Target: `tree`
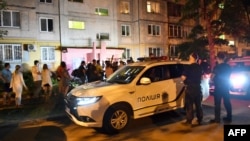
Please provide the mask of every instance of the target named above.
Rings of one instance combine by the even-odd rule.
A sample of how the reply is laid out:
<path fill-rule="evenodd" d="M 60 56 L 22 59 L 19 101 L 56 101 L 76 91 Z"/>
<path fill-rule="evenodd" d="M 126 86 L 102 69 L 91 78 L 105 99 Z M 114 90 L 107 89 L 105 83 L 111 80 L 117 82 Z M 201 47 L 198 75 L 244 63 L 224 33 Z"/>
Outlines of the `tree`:
<path fill-rule="evenodd" d="M 248 9 L 250 5 L 250 1 L 248 0 L 241 0 L 242 3 L 246 14 L 249 25 L 250 25 L 250 20 L 249 13 L 249 9 Z M 250 29 L 250 26 L 249 27 Z"/>
<path fill-rule="evenodd" d="M 185 42 L 181 44 L 178 46 L 179 52 L 179 58 L 183 60 L 188 60 L 189 55 L 193 52 L 195 52 L 199 54 L 200 58 L 202 58 L 204 59 L 208 57 L 208 49 L 207 51 L 206 47 L 208 43 L 206 38 L 204 38 L 203 33 L 204 35 L 204 30 L 202 26 L 198 25 L 194 27 L 193 28 L 188 36 L 188 39 L 190 39 L 190 41 Z"/>
<path fill-rule="evenodd" d="M 213 31 L 212 22 L 217 14 L 220 13 L 220 9 L 218 5 L 222 3 L 224 1 L 222 0 L 187 0 L 183 8 L 183 16 L 180 22 L 182 22 L 186 20 L 195 20 L 197 25 L 199 25 L 201 20 L 203 24 L 204 22 L 204 25 L 203 25 L 206 32 L 206 34 L 205 34 L 208 40 L 209 48 L 210 61 L 211 67 L 214 67 L 215 63 L 214 56 L 215 56 L 214 43 L 214 39 L 216 36 Z"/>
<path fill-rule="evenodd" d="M 222 25 L 222 30 L 225 34 L 233 36 L 236 39 L 240 39 L 245 37 L 249 32 L 249 25 L 250 21 L 249 19 L 247 5 L 244 5 L 243 0 L 241 0 L 242 2 L 234 0 L 227 0 L 225 4 L 224 2 L 224 6 L 220 16 L 218 20 L 219 20 L 221 27 Z"/>
<path fill-rule="evenodd" d="M 188 38 L 191 40 L 183 43 L 178 46 L 179 50 L 180 53 L 179 58 L 183 60 L 188 60 L 189 54 L 193 53 L 191 52 L 195 52 L 200 55 L 198 56 L 202 59 L 209 59 L 209 49 L 207 48 L 208 44 L 208 40 L 207 39 L 204 35 L 205 31 L 201 25 L 198 25 L 194 27 L 193 28 L 188 36 Z M 229 43 L 227 42 L 229 41 L 218 38 L 215 38 L 214 41 L 215 44 L 220 45 L 224 45 Z"/>
<path fill-rule="evenodd" d="M 201 24 L 205 30 L 204 36 L 205 35 L 208 41 L 209 49 L 210 62 L 212 69 L 215 65 L 215 50 L 214 46 L 218 40 L 218 37 L 223 34 L 231 35 L 233 37 L 238 39 L 243 38 L 250 37 L 249 28 L 249 23 L 250 21 L 248 15 L 248 8 L 250 4 L 247 0 L 236 1 L 238 0 L 187 0 L 183 8 L 183 17 L 180 22 L 187 20 L 191 20 L 195 21 L 197 25 Z"/>
<path fill-rule="evenodd" d="M 1 1 L 3 2 L 0 2 L 0 11 L 4 9 L 5 9 L 6 5 L 7 4 L 5 0 Z M 0 38 L 4 37 L 3 36 L 8 34 L 8 31 L 6 30 L 0 30 Z"/>

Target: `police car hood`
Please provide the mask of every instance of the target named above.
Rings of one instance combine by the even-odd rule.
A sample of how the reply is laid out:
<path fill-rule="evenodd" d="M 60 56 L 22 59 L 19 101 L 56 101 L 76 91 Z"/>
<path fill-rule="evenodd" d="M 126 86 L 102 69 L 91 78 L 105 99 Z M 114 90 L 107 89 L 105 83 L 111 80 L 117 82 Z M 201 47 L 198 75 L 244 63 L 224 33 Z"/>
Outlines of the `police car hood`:
<path fill-rule="evenodd" d="M 128 91 L 132 88 L 128 86 L 127 85 L 129 84 L 124 84 L 110 83 L 103 81 L 94 81 L 96 82 L 89 83 L 82 85 L 79 86 L 73 89 L 72 89 L 70 93 L 75 96 L 80 97 L 85 97 L 98 96 L 106 94 L 108 94 L 112 91 L 113 94 L 115 90 L 116 91 L 118 92 L 123 91 Z M 126 87 L 123 86 L 126 85 Z"/>

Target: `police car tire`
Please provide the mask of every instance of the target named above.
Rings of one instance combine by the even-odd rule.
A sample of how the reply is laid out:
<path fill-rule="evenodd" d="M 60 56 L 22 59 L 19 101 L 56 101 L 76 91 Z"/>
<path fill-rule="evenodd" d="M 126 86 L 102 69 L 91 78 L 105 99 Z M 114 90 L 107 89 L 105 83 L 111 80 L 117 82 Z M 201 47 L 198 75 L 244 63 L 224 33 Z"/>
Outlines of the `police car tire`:
<path fill-rule="evenodd" d="M 130 120 L 130 112 L 129 108 L 126 105 L 118 104 L 110 107 L 105 114 L 103 122 L 103 128 L 106 133 L 110 134 L 114 134 L 119 133 L 119 131 L 123 130 L 129 124 Z M 112 120 L 117 122 L 112 123 Z M 117 120 L 114 120 L 115 119 Z M 117 126 L 118 125 L 120 126 Z"/>

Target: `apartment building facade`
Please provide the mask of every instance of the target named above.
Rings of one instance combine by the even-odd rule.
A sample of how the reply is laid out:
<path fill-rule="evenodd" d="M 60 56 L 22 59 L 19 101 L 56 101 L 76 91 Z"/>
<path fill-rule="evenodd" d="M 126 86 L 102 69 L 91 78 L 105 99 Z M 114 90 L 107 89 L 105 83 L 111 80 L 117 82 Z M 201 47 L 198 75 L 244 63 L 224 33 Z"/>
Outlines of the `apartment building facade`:
<path fill-rule="evenodd" d="M 13 66 L 16 64 L 25 64 L 32 66 L 34 60 L 39 60 L 43 63 L 47 63 L 51 69 L 55 69 L 59 65 L 61 61 L 65 61 L 70 69 L 72 70 L 78 66 L 82 60 L 89 62 L 93 59 L 108 60 L 113 59 L 117 60 L 121 59 L 125 60 L 130 57 L 134 58 L 135 62 L 137 57 L 148 57 L 151 53 L 155 56 L 167 56 L 174 59 L 178 56 L 177 45 L 186 40 L 186 36 L 190 31 L 194 23 L 190 22 L 183 25 L 177 24 L 181 16 L 181 7 L 183 3 L 175 3 L 174 0 L 109 0 L 107 1 L 93 0 L 8 0 L 6 9 L 1 10 L 0 30 L 8 30 L 8 35 L 0 39 L 0 59 L 4 62 L 10 62 Z"/>
<path fill-rule="evenodd" d="M 46 3 L 49 1 L 43 0 L 8 0 L 6 8 L 1 10 L 0 23 L 0 30 L 7 30 L 8 34 L 1 39 L 0 40 L 0 60 L 4 62 L 9 62 L 13 71 L 15 64 L 22 64 L 27 67 L 32 66 L 34 60 L 39 60 L 43 63 L 47 63 L 51 67 L 58 65 L 60 61 L 58 58 L 60 56 L 60 52 L 55 50 L 60 45 L 59 38 L 59 29 L 56 25 L 56 23 L 59 23 L 58 13 L 58 9 L 54 7 L 58 7 L 58 3 Z"/>
<path fill-rule="evenodd" d="M 178 53 L 176 47 L 180 42 L 185 41 L 187 33 L 190 32 L 192 26 L 187 23 L 183 26 L 178 25 L 177 23 L 181 17 L 181 4 L 177 4 L 172 0 L 111 0 L 107 1 L 89 0 L 84 0 L 79 3 L 75 2 L 63 1 L 60 2 L 61 8 L 60 13 L 61 29 L 61 42 L 62 48 L 67 48 L 67 53 L 63 53 L 62 58 L 68 62 L 73 62 L 69 60 L 74 60 L 73 69 L 77 65 L 80 60 L 85 60 L 90 61 L 93 56 L 93 42 L 98 50 L 94 53 L 96 54 L 95 58 L 103 60 L 109 60 L 114 57 L 117 60 L 121 59 L 125 60 L 130 57 L 134 58 L 135 62 L 138 57 L 148 57 L 151 53 L 155 56 L 168 56 L 174 58 L 178 57 Z M 69 22 L 81 24 L 81 29 L 73 29 L 69 28 Z M 79 57 L 79 50 L 77 55 L 75 51 L 80 49 L 86 54 Z M 106 52 L 102 51 L 103 42 L 105 45 Z"/>

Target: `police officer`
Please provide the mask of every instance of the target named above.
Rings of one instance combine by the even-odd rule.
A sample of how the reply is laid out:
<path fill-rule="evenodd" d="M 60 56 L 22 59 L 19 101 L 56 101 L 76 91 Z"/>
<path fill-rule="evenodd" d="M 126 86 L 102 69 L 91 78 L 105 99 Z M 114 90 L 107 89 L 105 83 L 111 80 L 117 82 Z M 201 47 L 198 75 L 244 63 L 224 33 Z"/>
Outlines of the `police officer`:
<path fill-rule="evenodd" d="M 229 122 L 229 124 L 232 120 L 232 106 L 231 106 L 229 90 L 230 86 L 229 82 L 231 72 L 231 68 L 230 67 L 225 61 L 226 57 L 225 53 L 221 52 L 220 51 L 217 55 L 217 64 L 214 68 L 212 74 L 212 79 L 214 83 L 215 87 L 214 96 L 215 112 L 215 116 L 214 119 L 210 120 L 211 123 L 220 123 L 221 102 L 223 98 L 224 107 L 226 108 L 227 116 L 223 118 L 224 122 Z"/>
<path fill-rule="evenodd" d="M 191 55 L 190 53 L 189 59 L 190 65 L 187 66 L 184 71 L 181 77 L 184 82 L 185 86 L 186 84 L 185 97 L 185 101 L 186 119 L 186 123 L 185 121 L 184 125 L 192 125 L 192 121 L 194 117 L 194 104 L 195 106 L 196 113 L 198 124 L 200 125 L 202 121 L 203 117 L 203 112 L 201 104 L 202 99 L 201 84 L 202 73 L 202 69 L 198 63 L 197 64 L 198 59 L 198 55 L 196 53 L 192 53 Z"/>

